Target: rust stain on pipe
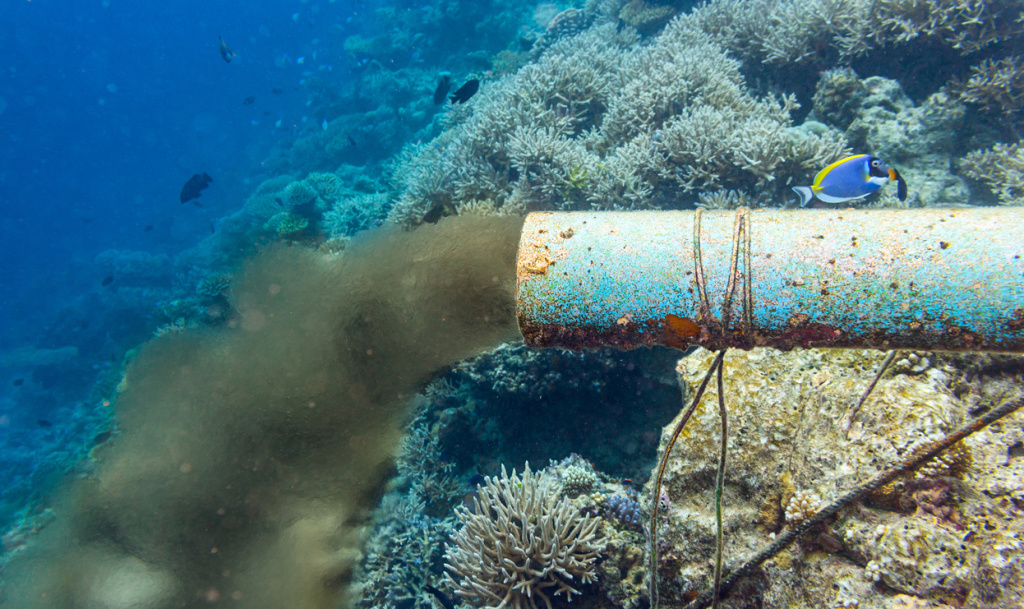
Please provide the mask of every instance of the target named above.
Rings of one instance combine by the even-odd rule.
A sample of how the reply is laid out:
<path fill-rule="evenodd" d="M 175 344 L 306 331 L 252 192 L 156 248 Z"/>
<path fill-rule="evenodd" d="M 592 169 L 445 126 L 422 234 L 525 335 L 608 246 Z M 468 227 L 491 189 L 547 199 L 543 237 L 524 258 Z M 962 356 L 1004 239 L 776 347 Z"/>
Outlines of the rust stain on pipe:
<path fill-rule="evenodd" d="M 777 348 L 818 347 L 1024 352 L 1024 246 L 1016 227 L 1024 227 L 1024 208 L 978 208 L 965 210 L 821 210 L 730 212 L 641 212 L 537 213 L 528 215 L 521 237 L 517 267 L 517 305 L 520 328 L 529 345 L 582 349 L 609 345 L 625 348 L 658 345 L 680 348 L 697 344 L 708 348 L 770 346 Z"/>

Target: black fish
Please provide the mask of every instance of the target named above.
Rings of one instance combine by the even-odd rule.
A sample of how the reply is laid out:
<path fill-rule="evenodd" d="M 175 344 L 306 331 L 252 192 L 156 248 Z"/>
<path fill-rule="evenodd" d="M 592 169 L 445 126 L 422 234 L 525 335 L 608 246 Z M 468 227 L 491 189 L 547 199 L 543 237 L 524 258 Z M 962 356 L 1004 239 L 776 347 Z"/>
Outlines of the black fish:
<path fill-rule="evenodd" d="M 219 44 L 219 50 L 220 54 L 224 61 L 230 63 L 232 59 L 237 54 L 229 48 L 220 36 L 218 36 Z"/>
<path fill-rule="evenodd" d="M 94 221 L 93 218 L 89 217 L 85 217 L 80 220 L 84 224 L 90 224 Z"/>
<path fill-rule="evenodd" d="M 152 225 L 146 225 L 143 230 L 145 231 L 143 232 L 150 232 L 154 230 L 154 226 Z"/>
<path fill-rule="evenodd" d="M 41 419 L 36 421 L 36 423 L 39 427 L 46 428 L 51 428 L 53 425 L 51 421 Z"/>
<path fill-rule="evenodd" d="M 444 103 L 451 85 L 450 80 L 450 75 L 446 74 L 443 74 L 437 86 L 433 95 L 433 104 L 438 105 Z"/>
<path fill-rule="evenodd" d="M 444 593 L 430 585 L 425 585 L 424 589 L 435 597 L 445 609 L 455 609 L 455 606 L 451 599 Z"/>
<path fill-rule="evenodd" d="M 453 94 L 450 99 L 454 103 L 464 103 L 470 99 L 479 89 L 480 81 L 477 79 L 472 79 L 468 81 Z"/>
<path fill-rule="evenodd" d="M 273 88 L 271 91 L 271 93 L 276 95 L 279 94 L 283 93 L 283 89 L 279 88 Z"/>
<path fill-rule="evenodd" d="M 257 97 L 253 96 L 249 96 L 244 99 L 242 103 L 244 105 L 250 105 L 254 103 Z"/>
<path fill-rule="evenodd" d="M 209 175 L 204 172 L 203 174 L 194 174 L 183 186 L 180 193 L 180 199 L 181 203 L 196 199 L 201 195 L 201 191 L 205 189 L 213 180 Z"/>
<path fill-rule="evenodd" d="M 18 386 L 22 386 L 24 383 L 24 378 L 17 378 L 12 381 L 12 385 L 17 387 Z"/>
<path fill-rule="evenodd" d="M 357 143 L 351 135 L 347 136 L 348 141 L 352 147 L 357 147 Z"/>
<path fill-rule="evenodd" d="M 114 281 L 114 277 L 112 275 L 105 277 L 101 282 L 101 286 L 105 287 L 111 285 Z"/>

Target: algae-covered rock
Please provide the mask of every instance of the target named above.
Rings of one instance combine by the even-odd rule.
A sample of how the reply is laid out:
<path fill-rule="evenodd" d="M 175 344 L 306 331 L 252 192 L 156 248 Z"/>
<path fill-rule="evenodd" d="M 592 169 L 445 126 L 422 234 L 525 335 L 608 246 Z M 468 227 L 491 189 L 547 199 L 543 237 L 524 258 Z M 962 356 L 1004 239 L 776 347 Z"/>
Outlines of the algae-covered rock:
<path fill-rule="evenodd" d="M 725 569 L 736 568 L 785 530 L 910 453 L 919 443 L 951 432 L 979 412 L 1012 395 L 1010 376 L 964 375 L 965 360 L 930 354 L 901 357 L 851 419 L 852 408 L 882 363 L 882 353 L 843 351 L 780 351 L 757 349 L 747 352 L 729 352 L 725 359 L 725 398 L 729 420 L 729 452 L 724 495 Z M 1016 414 L 969 438 L 939 459 L 872 495 L 872 500 L 848 507 L 826 525 L 814 528 L 793 546 L 772 558 L 742 584 L 745 599 L 727 595 L 725 606 L 796 607 L 915 607 L 969 606 L 980 607 L 1013 606 L 1022 593 L 1019 531 L 1024 523 L 1024 482 L 1020 482 L 1024 459 L 1015 456 L 1024 432 L 1024 415 Z M 720 421 L 714 382 L 674 447 L 665 471 L 663 508 L 659 526 L 661 601 L 663 607 L 680 603 L 711 583 L 715 548 L 714 483 L 720 445 Z M 690 399 L 714 356 L 703 349 L 679 362 L 677 369 L 686 399 Z M 1005 584 L 993 587 L 995 564 L 1008 566 Z M 675 426 L 675 420 L 663 430 L 662 450 Z M 1023 364 L 1018 360 L 1009 367 L 1019 370 Z"/>

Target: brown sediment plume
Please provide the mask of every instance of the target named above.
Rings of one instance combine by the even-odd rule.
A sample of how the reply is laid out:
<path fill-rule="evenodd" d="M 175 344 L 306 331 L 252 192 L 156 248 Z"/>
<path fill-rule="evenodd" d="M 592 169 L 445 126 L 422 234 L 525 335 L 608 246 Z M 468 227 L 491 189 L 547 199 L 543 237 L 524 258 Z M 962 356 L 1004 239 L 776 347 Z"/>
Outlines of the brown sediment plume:
<path fill-rule="evenodd" d="M 359 550 L 358 539 L 364 516 L 376 500 L 406 418 L 408 399 L 437 369 L 516 337 L 514 266 L 522 219 L 454 217 L 410 232 L 383 229 L 356 240 L 339 259 L 302 249 L 279 247 L 252 261 L 233 285 L 232 301 L 239 314 L 229 330 L 167 335 L 149 343 L 129 369 L 117 405 L 121 434 L 92 478 L 71 484 L 55 508 L 58 518 L 5 571 L 6 606 L 30 609 L 46 607 L 199 607 L 221 599 L 241 608 L 323 608 L 336 606 L 343 597 Z"/>

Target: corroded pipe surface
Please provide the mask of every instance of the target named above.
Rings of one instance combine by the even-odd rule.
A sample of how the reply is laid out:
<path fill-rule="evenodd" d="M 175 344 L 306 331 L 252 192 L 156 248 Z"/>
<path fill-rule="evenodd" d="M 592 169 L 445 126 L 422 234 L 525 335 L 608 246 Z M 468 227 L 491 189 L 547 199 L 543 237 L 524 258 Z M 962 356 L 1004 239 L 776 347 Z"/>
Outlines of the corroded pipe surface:
<path fill-rule="evenodd" d="M 578 349 L 609 345 L 625 348 L 659 345 L 681 348 L 697 344 L 708 348 L 769 346 L 777 348 L 814 347 L 1024 352 L 1024 208 L 978 208 L 965 210 L 800 210 L 796 211 L 532 213 L 525 219 L 517 260 L 517 311 L 520 328 L 529 345 Z"/>

